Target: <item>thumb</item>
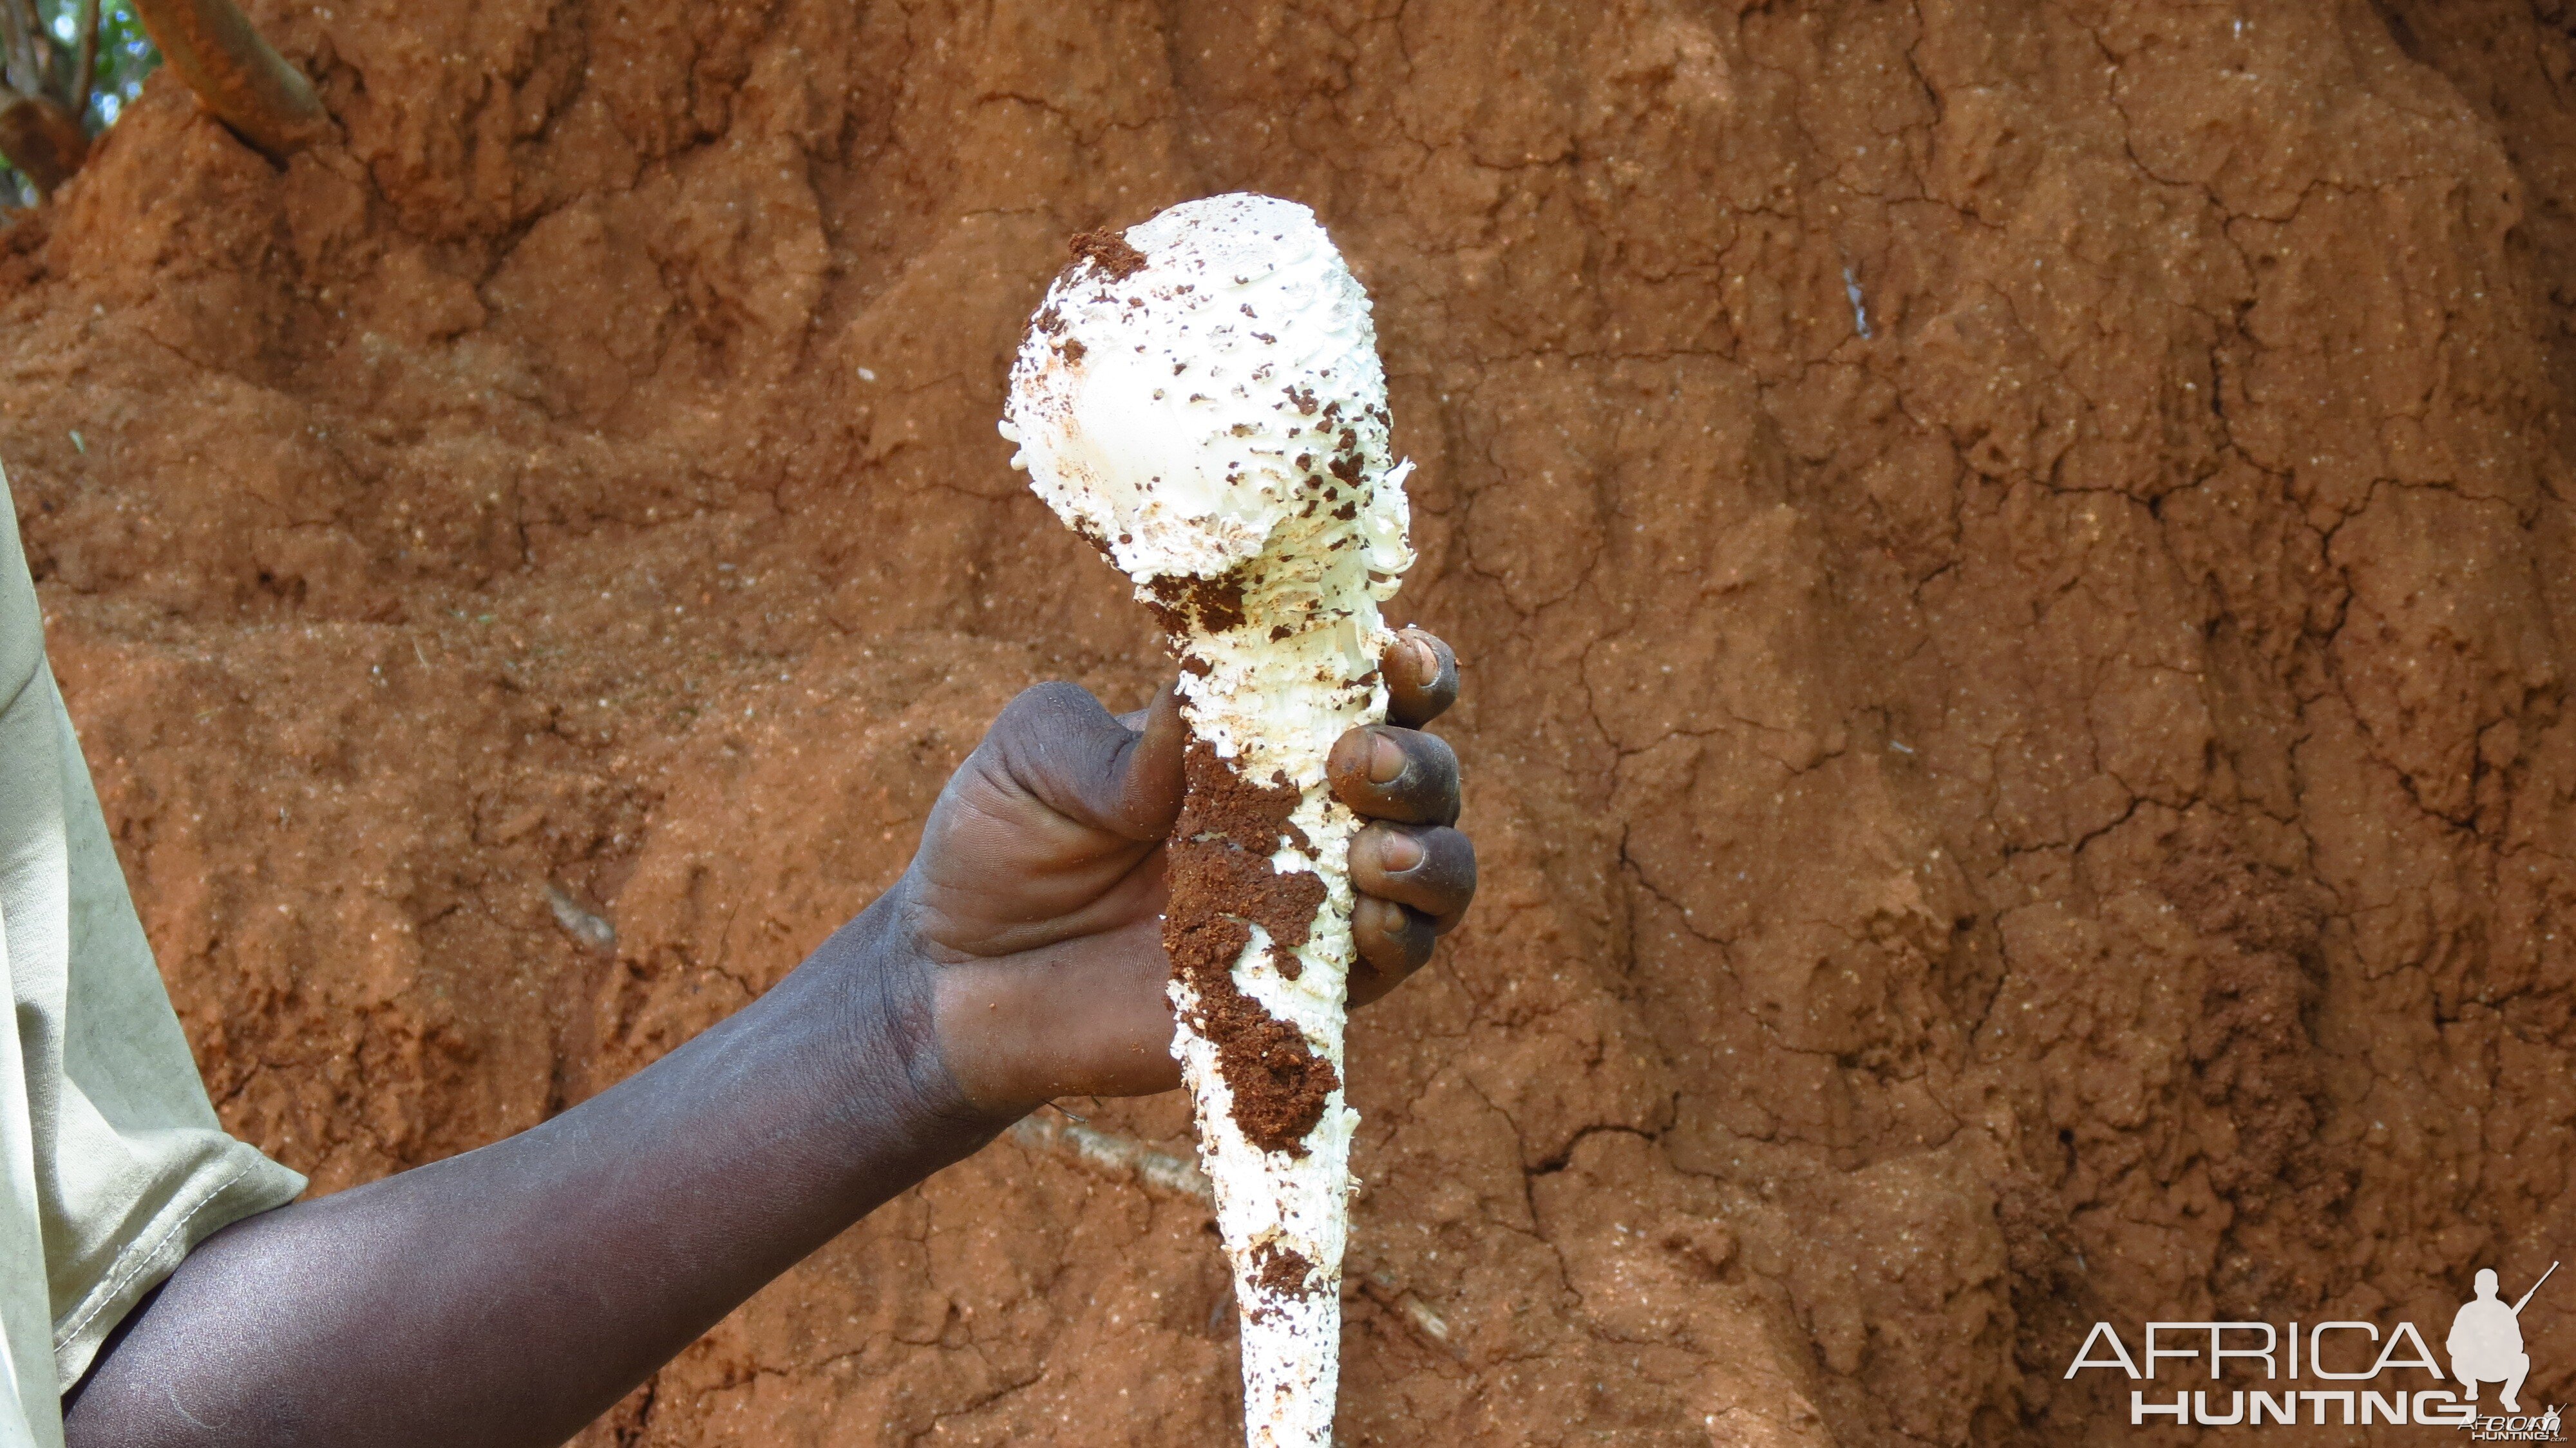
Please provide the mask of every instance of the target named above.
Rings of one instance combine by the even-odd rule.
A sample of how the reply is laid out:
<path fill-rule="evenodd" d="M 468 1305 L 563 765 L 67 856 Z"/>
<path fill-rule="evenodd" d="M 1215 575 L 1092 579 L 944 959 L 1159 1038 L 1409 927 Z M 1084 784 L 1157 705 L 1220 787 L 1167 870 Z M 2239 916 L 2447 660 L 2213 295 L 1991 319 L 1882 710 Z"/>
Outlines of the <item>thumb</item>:
<path fill-rule="evenodd" d="M 997 720 L 989 738 L 1012 782 L 1048 808 L 1074 821 L 1136 842 L 1158 841 L 1168 833 L 1178 813 L 1183 791 L 1182 762 L 1188 736 L 1175 691 L 1167 684 L 1147 709 L 1124 719 L 1112 716 L 1089 691 L 1065 681 L 1035 686 L 1016 697 Z"/>

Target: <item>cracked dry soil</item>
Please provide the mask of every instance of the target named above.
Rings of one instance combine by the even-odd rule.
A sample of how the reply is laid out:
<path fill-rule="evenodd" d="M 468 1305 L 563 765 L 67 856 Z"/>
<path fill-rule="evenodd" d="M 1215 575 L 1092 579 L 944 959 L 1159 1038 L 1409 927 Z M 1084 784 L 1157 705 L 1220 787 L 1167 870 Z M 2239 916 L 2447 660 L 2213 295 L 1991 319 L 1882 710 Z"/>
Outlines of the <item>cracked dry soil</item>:
<path fill-rule="evenodd" d="M 273 171 L 155 82 L 75 186 L 0 243 L 0 430 L 62 673 L 166 973 L 228 1122 L 330 1190 L 484 1142 L 585 1096 L 745 1002 L 894 876 L 940 779 L 1011 691 L 1067 675 L 1131 706 L 1165 667 L 1141 609 L 1022 489 L 993 430 L 1011 343 L 1071 234 L 1218 189 L 1259 188 L 1315 204 L 1375 293 L 1424 556 L 1398 607 L 1458 644 L 1472 687 L 1453 724 L 1488 873 L 1478 914 L 1421 980 L 1353 1025 L 1352 1097 L 1364 1113 L 1341 1434 L 1347 1444 L 2050 1444 L 2160 1441 L 2062 1368 L 2093 1318 L 2447 1317 L 2482 1262 L 2519 1281 L 2575 1249 L 2576 749 L 2567 405 L 2576 382 L 2576 17 L 2562 0 L 1925 1 L 1077 4 L 260 1 L 256 18 L 317 76 L 345 135 Z M 1178 1102 L 1073 1104 L 1088 1132 L 1022 1130 L 884 1210 L 723 1324 L 582 1440 L 585 1445 L 1214 1444 L 1233 1430 L 1231 1313 Z M 2525 1333 L 2576 1345 L 2576 1293 L 2542 1294 Z M 2538 1353 L 2537 1398 L 2576 1396 L 2566 1345 Z"/>

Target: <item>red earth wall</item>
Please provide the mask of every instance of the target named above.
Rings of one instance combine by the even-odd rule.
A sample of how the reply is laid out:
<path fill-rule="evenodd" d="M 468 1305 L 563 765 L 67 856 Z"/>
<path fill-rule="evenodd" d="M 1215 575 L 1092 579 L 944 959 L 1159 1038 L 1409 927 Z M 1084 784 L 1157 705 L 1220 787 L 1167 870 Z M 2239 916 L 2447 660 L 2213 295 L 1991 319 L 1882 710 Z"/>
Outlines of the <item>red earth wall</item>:
<path fill-rule="evenodd" d="M 1487 875 L 1477 915 L 1422 979 L 1354 1024 L 1352 1093 L 1364 1114 L 1341 1435 L 1348 1444 L 2128 1444 L 2126 1385 L 2060 1375 L 2094 1319 L 2362 1316 L 2444 1323 L 2482 1263 L 2519 1282 L 2575 1247 L 2575 628 L 2565 410 L 2576 381 L 2576 44 L 2565 4 L 2098 0 L 1067 3 L 266 0 L 263 26 L 316 76 L 344 134 L 273 169 L 156 79 L 80 180 L 0 245 L 0 432 L 63 679 L 175 997 L 228 1122 L 330 1190 L 473 1146 L 583 1098 L 747 1001 L 897 873 L 936 785 L 1014 689 L 1065 675 L 1129 708 L 1168 666 L 1110 572 L 1026 494 L 995 431 L 1008 351 L 1070 233 L 1218 190 L 1263 189 L 1315 205 L 1374 293 L 1424 557 L 1397 608 L 1456 642 L 1470 687 L 1453 723 Z M 690 1348 L 585 1445 L 1213 1444 L 1234 1430 L 1231 1316 L 1205 1207 L 1162 1166 L 1189 1150 L 1184 1106 L 1172 1098 L 1054 1113 L 882 1211 Z M 2576 1396 L 2576 1290 L 2533 1303 L 2537 1398 Z"/>

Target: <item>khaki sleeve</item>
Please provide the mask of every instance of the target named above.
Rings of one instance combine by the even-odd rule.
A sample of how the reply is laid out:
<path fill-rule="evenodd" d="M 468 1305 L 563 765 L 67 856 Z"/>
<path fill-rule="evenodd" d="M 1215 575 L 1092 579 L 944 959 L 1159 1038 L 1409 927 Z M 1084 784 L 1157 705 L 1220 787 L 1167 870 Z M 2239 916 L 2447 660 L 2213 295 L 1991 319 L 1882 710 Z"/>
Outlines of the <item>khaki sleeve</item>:
<path fill-rule="evenodd" d="M 41 622 L 10 507 L 0 505 L 0 824 L 0 966 L 14 1002 L 14 1029 L 0 1045 L 0 1325 L 20 1401 L 40 1417 L 86 1371 L 103 1337 L 204 1237 L 228 1223 L 294 1199 L 305 1181 L 221 1129 L 140 927 L 71 723 L 42 652 Z M 38 1355 L 29 1318 L 41 1305 L 48 1342 Z M 39 1443 L 58 1439 L 58 1422 L 33 1424 Z M 41 1253 L 18 1251 L 32 1236 Z"/>
<path fill-rule="evenodd" d="M 57 1377 L 64 1389 L 78 1380 L 107 1332 L 203 1238 L 235 1220 L 292 1201 L 306 1180 L 222 1131 L 130 900 L 67 714 L 47 670 L 40 679 L 57 726 L 69 868 L 69 952 L 58 1072 L 31 1083 L 31 1099 L 53 1126 L 53 1149 L 38 1159 Z"/>

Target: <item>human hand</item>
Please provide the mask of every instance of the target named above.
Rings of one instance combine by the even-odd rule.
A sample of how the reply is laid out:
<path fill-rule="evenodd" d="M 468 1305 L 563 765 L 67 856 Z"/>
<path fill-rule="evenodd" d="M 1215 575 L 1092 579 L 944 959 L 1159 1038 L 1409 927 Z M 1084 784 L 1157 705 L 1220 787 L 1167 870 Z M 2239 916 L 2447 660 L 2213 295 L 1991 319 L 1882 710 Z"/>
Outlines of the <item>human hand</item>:
<path fill-rule="evenodd" d="M 1166 897 L 1163 843 L 1180 808 L 1186 728 L 1169 687 L 1145 710 L 1114 718 L 1083 688 L 1054 682 L 1015 697 L 941 793 L 911 867 L 896 888 L 898 920 L 931 978 L 935 1037 L 943 1063 L 976 1108 L 1014 1116 L 1058 1095 L 1147 1095 L 1180 1085 L 1160 920 Z M 1348 731 L 1331 752 L 1327 773 L 1336 798 L 1368 821 L 1349 846 L 1357 956 L 1347 988 L 1353 1007 L 1379 998 L 1428 960 L 1437 937 L 1458 923 L 1475 891 L 1473 845 L 1454 826 L 1459 810 L 1457 758 L 1443 740 L 1418 730 L 1455 701 L 1458 676 L 1453 651 L 1429 634 L 1406 630 L 1380 663 L 1389 687 L 1388 723 Z"/>
<path fill-rule="evenodd" d="M 1076 686 L 1056 683 L 1019 695 L 945 787 L 904 879 L 759 999 L 637 1073 L 520 1134 L 428 1165 L 236 1222 L 201 1243 L 109 1341 L 67 1404 L 66 1441 L 77 1448 L 311 1442 L 528 1448 L 563 1442 L 746 1298 L 880 1204 L 981 1145 L 996 1127 L 1055 1095 L 1152 1093 L 1179 1085 L 1161 931 L 1165 840 L 1181 806 L 1185 732 L 1173 693 L 1121 720 Z M 1442 741 L 1418 730 L 1456 697 L 1455 656 L 1428 635 L 1408 633 L 1380 661 L 1391 695 L 1389 722 L 1346 733 L 1327 764 L 1334 795 L 1368 821 L 1349 845 L 1358 955 L 1348 985 L 1354 1005 L 1381 996 L 1422 964 L 1474 894 L 1475 854 L 1458 830 L 1457 759 Z"/>

